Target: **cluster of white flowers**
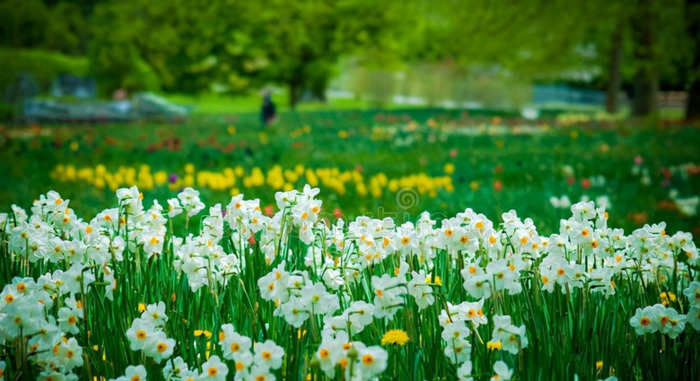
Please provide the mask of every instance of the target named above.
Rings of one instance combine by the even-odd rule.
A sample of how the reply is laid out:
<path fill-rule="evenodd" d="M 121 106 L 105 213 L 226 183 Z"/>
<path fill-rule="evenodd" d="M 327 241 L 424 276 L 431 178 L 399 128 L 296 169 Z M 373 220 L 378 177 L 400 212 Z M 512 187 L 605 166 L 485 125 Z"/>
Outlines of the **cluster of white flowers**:
<path fill-rule="evenodd" d="M 244 200 L 243 195 L 234 196 L 224 210 L 218 203 L 200 220 L 198 233 L 181 238 L 168 233 L 169 219 L 184 211 L 189 219 L 205 209 L 197 191 L 189 188 L 167 202 L 170 210 L 166 214 L 156 200 L 149 209 L 143 207 L 141 194 L 135 187 L 118 190 L 119 208 L 104 210 L 87 223 L 78 218 L 56 192 L 50 192 L 34 203 L 31 217 L 15 206 L 11 216 L 0 215 L 0 227 L 9 234 L 10 259 L 25 258 L 32 264 L 66 263 L 67 271 L 57 270 L 37 278 L 16 278 L 0 295 L 0 335 L 6 342 L 29 336 L 29 349 L 37 354 L 30 358 L 47 373 L 56 372 L 71 378 L 73 369 L 82 366 L 81 348 L 72 336 L 86 333 L 80 323 L 84 317 L 81 304 L 88 287 L 97 287 L 110 300 L 116 285 L 111 264 L 122 262 L 125 249 L 149 261 L 170 260 L 178 276 L 185 275 L 192 292 L 209 287 L 214 295 L 236 274 L 244 272 L 255 249 L 261 252 L 269 272 L 256 281 L 261 298 L 274 306 L 274 314 L 298 329 L 308 320 L 323 322 L 321 344 L 315 354 L 324 372 L 332 378 L 340 365 L 348 379 L 375 378 L 386 366 L 387 352 L 354 339 L 377 319 L 394 320 L 397 312 L 414 302 L 420 311 L 436 304 L 436 288 L 443 287 L 434 263 L 439 262 L 460 273 L 463 290 L 457 290 L 471 300 L 454 305 L 445 300 L 439 317 L 445 357 L 457 367 L 460 379 L 472 378 L 470 333 L 489 320 L 482 309 L 486 299 L 523 292 L 524 285 L 550 292 L 594 292 L 610 297 L 616 293 L 615 279 L 665 288 L 671 279 L 686 279 L 689 265 L 700 264 L 700 258 L 690 233 L 665 234 L 665 224 L 647 225 L 626 236 L 623 230 L 608 228 L 606 207 L 587 201 L 570 205 L 572 217 L 561 220 L 558 234 L 539 235 L 531 218 L 520 219 L 514 210 L 503 214 L 500 226 L 470 209 L 438 222 L 425 212 L 415 221 L 396 225 L 392 218 L 378 219 L 361 216 L 350 222 L 339 220 L 332 225 L 320 217 L 321 202 L 314 198 L 320 190 L 306 186 L 303 191 L 277 192 L 277 213 L 262 214 L 259 200 Z M 126 333 L 132 350 L 140 350 L 157 363 L 165 362 L 163 374 L 224 380 L 229 370 L 215 355 L 200 369 L 190 370 L 181 358 L 170 359 L 176 342 L 166 336 L 162 328 L 167 318 L 163 302 L 148 306 Z M 271 340 L 253 345 L 250 339 L 235 332 L 230 324 L 223 326 L 223 359 L 236 361 L 236 379 L 264 375 L 268 380 L 280 366 L 285 352 Z M 659 331 L 675 338 L 687 324 L 700 329 L 700 286 L 694 281 L 684 292 L 691 304 L 687 315 L 679 315 L 674 308 L 659 305 L 640 309 L 630 321 L 638 333 Z M 516 353 L 529 345 L 524 326 L 513 325 L 510 316 L 491 316 L 494 326 L 490 344 L 500 343 L 503 350 Z M 493 367 L 500 380 L 513 376 L 505 363 L 497 362 Z M 145 377 L 140 368 L 132 366 L 125 374 Z M 370 277 L 358 276 L 366 270 L 376 275 Z M 300 245 L 305 252 L 291 252 Z"/>
<path fill-rule="evenodd" d="M 220 242 L 224 234 L 224 224 L 221 206 L 217 204 L 209 209 L 209 215 L 202 220 L 202 227 L 200 235 L 196 236 L 190 235 L 183 240 L 174 237 L 173 242 L 176 257 L 173 262 L 173 268 L 177 271 L 185 272 L 190 287 L 193 292 L 206 285 L 213 287 L 215 283 L 225 285 L 228 279 L 227 275 L 239 274 L 241 264 L 238 256 L 234 254 L 226 254 Z"/>
<path fill-rule="evenodd" d="M 200 212 L 205 206 L 199 197 L 199 192 L 189 187 L 188 187 L 178 194 L 177 198 L 169 199 L 168 201 L 169 211 L 168 213 L 171 218 L 176 216 L 183 212 L 185 212 L 188 218 L 192 217 Z"/>
<path fill-rule="evenodd" d="M 251 338 L 236 333 L 231 323 L 222 325 L 223 336 L 219 342 L 223 349 L 223 355 L 226 360 L 233 360 L 235 363 L 235 380 L 273 380 L 276 378 L 270 371 L 281 368 L 284 354 L 284 349 L 271 340 L 266 340 L 265 342 L 253 344 Z"/>
<path fill-rule="evenodd" d="M 630 319 L 630 323 L 638 335 L 642 335 L 646 333 L 653 333 L 659 331 L 663 334 L 667 334 L 671 338 L 675 338 L 685 329 L 685 315 L 679 315 L 677 311 L 673 308 L 659 304 L 655 305 L 646 307 L 643 309 L 637 308 L 635 315 Z"/>
<path fill-rule="evenodd" d="M 212 355 L 207 361 L 203 363 L 201 371 L 197 368 L 190 369 L 189 365 L 179 356 L 171 360 L 167 361 L 162 371 L 164 380 L 175 380 L 220 381 L 225 381 L 229 371 L 225 363 L 221 361 L 217 355 Z M 274 376 L 268 379 L 274 381 Z M 263 378 L 265 381 L 269 378 Z M 240 378 L 235 379 L 240 381 Z"/>
<path fill-rule="evenodd" d="M 83 365 L 82 348 L 73 336 L 79 333 L 79 322 L 83 317 L 82 305 L 70 292 L 66 284 L 74 281 L 73 276 L 63 274 L 47 274 L 35 281 L 31 278 L 15 278 L 12 283 L 5 286 L 0 296 L 0 337 L 4 343 L 27 339 L 27 353 L 32 354 L 31 359 L 41 370 L 40 376 L 47 378 L 77 380 L 78 376 L 73 371 Z M 55 303 L 65 306 L 58 309 L 58 317 L 49 314 Z"/>
<path fill-rule="evenodd" d="M 350 341 L 348 334 L 344 331 L 338 331 L 336 332 L 324 332 L 323 338 L 321 343 L 315 354 L 316 358 L 319 362 L 321 370 L 330 378 L 335 378 L 338 366 L 344 373 L 345 379 L 354 380 L 365 380 L 374 379 L 386 369 L 388 357 L 388 353 L 382 348 L 378 346 L 367 347 L 364 343 L 357 341 Z"/>
<path fill-rule="evenodd" d="M 494 326 L 491 343 L 500 343 L 502 350 L 507 351 L 513 354 L 518 354 L 520 350 L 528 346 L 528 340 L 525 334 L 526 330 L 524 325 L 516 326 L 511 323 L 511 317 L 509 316 L 494 315 L 493 318 Z"/>
<path fill-rule="evenodd" d="M 142 350 L 145 355 L 152 358 L 156 363 L 160 364 L 163 359 L 167 359 L 172 355 L 175 345 L 175 340 L 168 338 L 162 329 L 164 324 L 168 319 L 165 313 L 165 305 L 162 301 L 157 304 L 149 304 L 142 313 L 141 317 L 134 320 L 131 326 L 126 333 L 130 343 L 130 347 L 133 351 Z"/>
<path fill-rule="evenodd" d="M 700 282 L 694 281 L 682 292 L 688 299 L 690 309 L 686 315 L 679 314 L 676 309 L 659 304 L 643 308 L 637 308 L 635 315 L 629 321 L 631 325 L 635 330 L 638 335 L 659 332 L 663 334 L 667 334 L 670 338 L 674 339 L 685 329 L 686 323 L 698 331 L 700 331 Z"/>
<path fill-rule="evenodd" d="M 340 307 L 337 295 L 328 292 L 325 286 L 321 283 L 310 282 L 307 271 L 294 271 L 290 273 L 284 270 L 285 262 L 283 261 L 271 272 L 258 280 L 258 284 L 263 300 L 274 301 L 276 306 L 275 316 L 283 315 L 288 324 L 298 328 L 311 316 L 316 315 L 329 316 Z"/>

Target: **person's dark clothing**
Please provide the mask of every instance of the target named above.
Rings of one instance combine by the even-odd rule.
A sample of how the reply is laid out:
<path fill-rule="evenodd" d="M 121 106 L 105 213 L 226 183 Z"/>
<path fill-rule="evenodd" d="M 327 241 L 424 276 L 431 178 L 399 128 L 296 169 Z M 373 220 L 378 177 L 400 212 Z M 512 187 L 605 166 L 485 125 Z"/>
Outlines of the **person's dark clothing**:
<path fill-rule="evenodd" d="M 267 94 L 263 99 L 263 103 L 262 107 L 261 114 L 262 121 L 266 126 L 270 124 L 272 120 L 275 116 L 275 110 L 276 112 L 275 104 L 273 103 L 269 94 Z"/>

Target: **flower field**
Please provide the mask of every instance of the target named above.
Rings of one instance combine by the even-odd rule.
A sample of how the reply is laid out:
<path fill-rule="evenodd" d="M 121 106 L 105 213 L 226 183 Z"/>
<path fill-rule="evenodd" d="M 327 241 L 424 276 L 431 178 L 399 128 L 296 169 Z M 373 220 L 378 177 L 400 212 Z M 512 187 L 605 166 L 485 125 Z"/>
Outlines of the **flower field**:
<path fill-rule="evenodd" d="M 324 212 L 331 218 L 336 209 L 347 218 L 366 215 L 416 218 L 424 210 L 452 215 L 470 205 L 494 220 L 512 208 L 536 220 L 540 229 L 557 230 L 557 220 L 566 217 L 568 205 L 553 201 L 568 198 L 568 203 L 606 197 L 612 223 L 628 230 L 651 221 L 666 221 L 672 229 L 700 233 L 700 221 L 697 216 L 700 163 L 697 127 L 681 125 L 653 127 L 580 115 L 564 115 L 535 122 L 489 115 L 479 116 L 436 110 L 412 110 L 398 112 L 318 112 L 282 114 L 279 124 L 262 131 L 256 115 L 224 116 L 203 115 L 186 122 L 119 125 L 35 126 L 22 129 L 0 128 L 0 169 L 6 175 L 0 182 L 0 205 L 30 206 L 37 194 L 53 189 L 65 197 L 83 201 L 73 207 L 82 215 L 92 215 L 111 205 L 116 189 L 137 185 L 147 200 L 170 198 L 186 187 L 197 188 L 208 202 L 226 203 L 231 196 L 240 193 L 260 198 L 262 208 L 273 206 L 275 192 L 301 188 L 306 184 L 323 189 Z M 396 202 L 400 190 L 409 190 L 405 202 Z"/>
<path fill-rule="evenodd" d="M 497 224 L 470 208 L 437 224 L 426 212 L 414 223 L 364 217 L 330 224 L 319 219 L 318 189 L 307 186 L 301 191 L 277 192 L 276 213 L 270 218 L 262 213 L 259 201 L 234 196 L 226 207 L 219 204 L 206 208 L 195 189 L 188 188 L 166 203 L 145 207 L 137 187 L 118 189 L 118 203 L 89 220 L 81 220 L 58 193 L 52 191 L 36 200 L 29 214 L 18 207 L 3 217 L 2 277 L 5 283 L 0 299 L 5 375 L 46 380 L 87 378 L 212 380 L 237 379 L 365 379 L 388 378 L 507 379 L 566 378 L 572 374 L 588 379 L 618 377 L 693 379 L 700 363 L 696 345 L 700 336 L 700 288 L 697 249 L 689 233 L 666 233 L 664 223 L 644 226 L 628 234 L 607 225 L 608 213 L 590 201 L 571 205 L 572 217 L 561 221 L 559 234 L 539 235 L 531 219 L 521 219 L 511 210 Z M 185 219 L 189 235 L 173 235 L 174 219 Z"/>
<path fill-rule="evenodd" d="M 624 126 L 622 122 L 569 117 L 533 122 L 487 116 L 407 114 L 284 115 L 279 126 L 263 131 L 244 117 L 193 121 L 180 124 L 114 126 L 35 126 L 25 129 L 2 129 L 2 169 L 7 175 L 0 185 L 0 284 L 0 377 L 5 379 L 242 380 L 409 379 L 413 380 L 656 379 L 697 379 L 700 375 L 700 262 L 697 247 L 698 137 L 694 126 Z"/>

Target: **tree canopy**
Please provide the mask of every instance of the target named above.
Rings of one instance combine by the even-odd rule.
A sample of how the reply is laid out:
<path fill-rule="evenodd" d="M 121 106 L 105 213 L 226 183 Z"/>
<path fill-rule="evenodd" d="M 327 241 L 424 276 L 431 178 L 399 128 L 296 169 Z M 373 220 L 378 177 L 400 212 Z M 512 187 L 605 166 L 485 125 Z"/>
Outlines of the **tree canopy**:
<path fill-rule="evenodd" d="M 409 63 L 447 63 L 465 68 L 493 66 L 538 81 L 563 81 L 578 82 L 616 94 L 622 88 L 635 95 L 644 93 L 652 98 L 658 88 L 689 90 L 698 87 L 698 45 L 697 24 L 698 0 L 626 0 L 615 2 L 599 0 L 573 2 L 565 0 L 500 0 L 490 1 L 466 0 L 383 2 L 364 0 L 270 0 L 265 2 L 186 0 L 151 1 L 147 0 L 96 1 L 36 0 L 1 0 L 0 5 L 0 46 L 6 48 L 36 48 L 89 58 L 92 70 L 105 94 L 120 87 L 132 90 L 147 89 L 181 92 L 217 92 L 242 93 L 272 84 L 288 87 L 292 105 L 306 93 L 322 99 L 330 80 L 337 74 L 338 64 L 343 58 L 351 57 L 363 65 L 388 70 Z"/>

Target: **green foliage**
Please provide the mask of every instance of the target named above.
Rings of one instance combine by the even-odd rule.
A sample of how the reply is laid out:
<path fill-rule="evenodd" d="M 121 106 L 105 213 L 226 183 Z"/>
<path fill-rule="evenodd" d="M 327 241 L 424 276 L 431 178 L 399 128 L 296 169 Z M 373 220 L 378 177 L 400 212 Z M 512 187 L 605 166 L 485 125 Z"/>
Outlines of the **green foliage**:
<path fill-rule="evenodd" d="M 6 0 L 0 3 L 0 46 L 19 48 L 38 48 L 51 50 L 69 54 L 80 54 L 84 52 L 85 43 L 90 27 L 82 8 L 74 2 L 65 1 L 53 2 L 52 7 L 42 0 Z"/>
<path fill-rule="evenodd" d="M 72 74 L 78 76 L 85 76 L 89 74 L 89 63 L 87 59 L 82 57 L 74 57 L 55 52 L 37 49 L 12 49 L 0 48 L 0 88 L 2 91 L 15 80 L 20 72 L 29 72 L 37 82 L 42 91 L 48 90 L 54 77 L 61 74 Z"/>
<path fill-rule="evenodd" d="M 358 82 L 351 85 L 354 91 L 361 89 L 372 106 L 386 105 L 395 89 L 406 89 L 405 95 L 419 92 L 431 104 L 480 96 L 482 104 L 517 106 L 527 101 L 527 86 L 533 82 L 568 82 L 604 89 L 610 81 L 614 36 L 622 36 L 621 80 L 624 88 L 632 93 L 635 74 L 647 68 L 658 75 L 663 88 L 687 89 L 698 74 L 693 52 L 698 40 L 689 29 L 694 7 L 684 0 L 647 0 L 641 8 L 638 1 L 627 0 L 613 3 L 600 0 L 572 3 L 566 0 L 504 1 L 438 1 L 377 2 L 366 0 L 317 0 L 256 2 L 188 0 L 151 1 L 135 0 L 99 2 L 91 0 L 76 1 L 6 0 L 0 4 L 0 46 L 15 48 L 40 48 L 88 57 L 104 95 L 121 86 L 130 90 L 161 90 L 169 92 L 246 94 L 270 84 L 288 87 L 290 106 L 309 93 L 322 101 L 331 79 L 336 78 L 349 60 Z M 654 37 L 648 45 L 635 40 L 635 25 L 650 25 Z M 401 70 L 412 79 L 409 87 L 390 75 Z M 499 86 L 500 80 L 510 81 L 513 85 Z M 643 57 L 638 54 L 643 50 L 653 54 Z"/>

